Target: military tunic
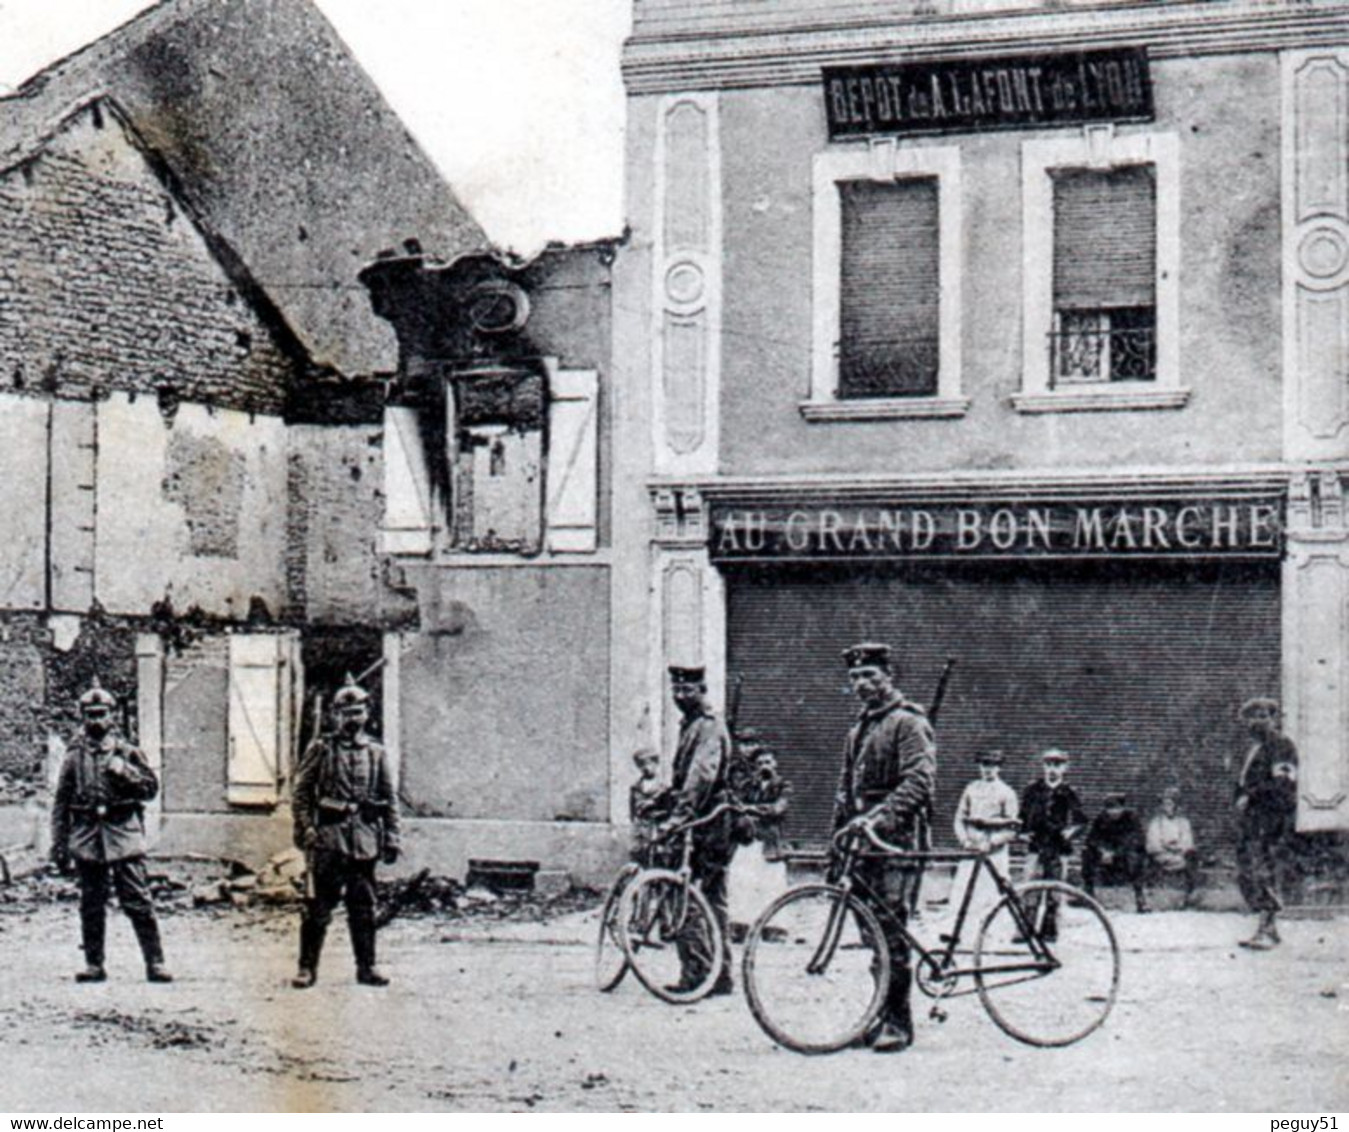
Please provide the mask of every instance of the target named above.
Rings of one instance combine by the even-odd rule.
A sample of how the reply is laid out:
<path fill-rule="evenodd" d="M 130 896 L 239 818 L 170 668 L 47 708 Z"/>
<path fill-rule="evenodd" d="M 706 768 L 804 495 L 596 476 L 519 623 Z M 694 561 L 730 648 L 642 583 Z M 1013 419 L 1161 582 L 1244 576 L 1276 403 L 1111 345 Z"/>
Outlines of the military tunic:
<path fill-rule="evenodd" d="M 1296 808 L 1296 772 L 1298 753 L 1292 741 L 1281 734 L 1273 734 L 1254 743 L 1247 753 L 1236 783 L 1236 799 L 1245 801 L 1240 809 L 1237 859 L 1239 888 L 1249 907 L 1256 912 L 1277 912 L 1283 907 L 1277 892 L 1278 853 L 1294 827 Z"/>
<path fill-rule="evenodd" d="M 400 848 L 399 814 L 393 780 L 384 748 L 364 733 L 323 736 L 310 745 L 302 758 L 293 793 L 294 843 L 309 853 L 311 888 L 301 925 L 300 969 L 315 972 L 334 909 L 345 899 L 349 931 L 358 972 L 374 968 L 376 949 L 375 907 L 376 903 L 375 870 L 381 855 Z"/>
<path fill-rule="evenodd" d="M 85 733 L 73 739 L 59 776 L 52 809 L 52 855 L 59 860 L 74 857 L 79 882 L 82 946 L 89 967 L 104 966 L 107 905 L 110 883 L 134 930 L 147 966 L 163 964 L 162 946 L 152 903 L 144 858 L 146 850 L 143 804 L 157 797 L 159 782 L 139 750 L 111 731 L 98 740 Z M 120 758 L 120 767 L 114 771 L 112 764 Z"/>
<path fill-rule="evenodd" d="M 731 747 L 730 736 L 719 718 L 704 707 L 681 720 L 680 734 L 673 761 L 670 823 L 679 824 L 707 814 L 724 800 Z M 692 836 L 691 868 L 693 877 L 705 895 L 722 930 L 723 981 L 730 978 L 727 869 L 733 851 L 728 814 L 694 830 Z M 694 940 L 678 940 L 683 982 L 696 984 L 703 976 Z"/>
<path fill-rule="evenodd" d="M 922 708 L 895 693 L 880 705 L 864 707 L 847 738 L 834 815 L 835 831 L 858 816 L 875 815 L 877 835 L 895 844 L 918 850 L 925 846 L 936 779 L 937 764 L 934 731 Z M 880 857 L 862 858 L 854 874 L 861 883 L 856 894 L 866 902 L 880 905 L 876 908 L 894 964 L 883 1021 L 911 1034 L 912 1020 L 909 999 L 912 978 L 908 943 L 898 924 L 905 923 L 921 871 Z"/>

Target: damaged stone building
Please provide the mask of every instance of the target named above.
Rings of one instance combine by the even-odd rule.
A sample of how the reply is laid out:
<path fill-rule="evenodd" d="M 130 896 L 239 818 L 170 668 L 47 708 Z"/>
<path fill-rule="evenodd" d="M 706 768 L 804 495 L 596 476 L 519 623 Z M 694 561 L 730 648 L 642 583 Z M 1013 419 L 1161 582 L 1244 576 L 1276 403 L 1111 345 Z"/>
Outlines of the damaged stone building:
<path fill-rule="evenodd" d="M 468 855 L 602 861 L 611 846 L 608 713 L 607 433 L 603 370 L 608 351 L 608 246 L 549 250 L 528 264 L 499 257 L 327 23 L 308 0 L 168 0 L 0 99 L 0 463 L 7 483 L 0 512 L 0 771 L 38 780 L 52 739 L 76 727 L 75 698 L 95 672 L 125 703 L 125 725 L 163 776 L 151 823 L 161 849 L 256 857 L 289 842 L 288 775 L 344 673 L 358 674 L 375 698 L 374 723 L 398 763 L 409 816 L 409 862 L 458 872 Z"/>

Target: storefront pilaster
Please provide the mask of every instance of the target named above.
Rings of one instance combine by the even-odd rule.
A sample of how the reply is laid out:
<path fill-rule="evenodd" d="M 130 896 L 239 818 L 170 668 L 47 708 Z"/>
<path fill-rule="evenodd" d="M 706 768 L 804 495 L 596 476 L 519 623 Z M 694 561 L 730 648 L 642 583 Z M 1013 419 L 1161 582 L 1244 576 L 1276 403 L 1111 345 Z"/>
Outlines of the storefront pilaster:
<path fill-rule="evenodd" d="M 1287 728 L 1300 749 L 1298 828 L 1304 831 L 1349 829 L 1349 525 L 1346 521 L 1343 473 L 1332 469 L 1296 474 L 1290 485 L 1287 536 L 1283 583 L 1283 693 Z"/>
<path fill-rule="evenodd" d="M 660 736 L 663 752 L 671 751 L 678 727 L 677 713 L 671 702 L 666 668 L 670 665 L 706 667 L 710 698 L 718 710 L 725 706 L 725 592 L 722 578 L 709 559 L 707 539 L 708 521 L 705 500 L 698 490 L 688 487 L 653 489 L 652 500 L 656 515 L 656 535 L 652 546 L 651 575 L 652 623 L 657 627 L 649 660 L 647 687 L 653 718 L 652 737 Z"/>

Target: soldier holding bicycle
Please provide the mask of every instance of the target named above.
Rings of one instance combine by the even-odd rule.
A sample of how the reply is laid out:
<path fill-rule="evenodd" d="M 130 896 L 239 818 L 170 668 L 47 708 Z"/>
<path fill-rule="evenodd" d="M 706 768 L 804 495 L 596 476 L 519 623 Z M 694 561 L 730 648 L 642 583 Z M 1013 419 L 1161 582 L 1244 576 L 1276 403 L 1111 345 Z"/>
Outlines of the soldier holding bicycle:
<path fill-rule="evenodd" d="M 936 776 L 936 747 L 933 729 L 922 707 L 905 699 L 892 682 L 889 646 L 865 642 L 843 651 L 851 685 L 864 707 L 848 735 L 833 824 L 835 832 L 872 828 L 889 843 L 917 850 L 925 847 Z M 894 967 L 880 1028 L 869 1043 L 876 1052 L 899 1052 L 913 1044 L 913 1028 L 910 1000 L 912 972 L 907 941 L 901 927 L 906 920 L 911 891 L 920 876 L 914 867 L 881 858 L 863 858 L 856 869 L 860 894 L 871 890 L 884 900 L 890 914 L 880 914 Z"/>
<path fill-rule="evenodd" d="M 732 743 L 726 728 L 707 702 L 705 668 L 670 666 L 672 697 L 682 716 L 677 747 L 672 763 L 669 816 L 660 829 L 664 832 L 710 813 L 724 799 Z M 734 984 L 730 973 L 727 872 L 733 851 L 729 815 L 692 830 L 691 873 L 710 905 L 720 927 L 724 960 L 722 972 L 710 994 L 730 994 Z M 706 970 L 696 949 L 682 937 L 679 942 L 681 973 L 677 991 L 701 984 Z"/>

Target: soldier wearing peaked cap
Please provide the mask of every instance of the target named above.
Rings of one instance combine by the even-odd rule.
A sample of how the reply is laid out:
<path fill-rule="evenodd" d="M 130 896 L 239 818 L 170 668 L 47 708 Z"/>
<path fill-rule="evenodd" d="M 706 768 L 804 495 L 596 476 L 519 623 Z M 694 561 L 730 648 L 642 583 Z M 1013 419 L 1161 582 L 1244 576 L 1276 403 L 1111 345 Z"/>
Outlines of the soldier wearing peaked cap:
<path fill-rule="evenodd" d="M 293 792 L 294 835 L 296 846 L 306 851 L 310 874 L 310 891 L 302 917 L 298 972 L 291 984 L 301 990 L 314 985 L 325 937 L 335 907 L 344 900 L 359 984 L 384 987 L 389 980 L 376 969 L 376 905 L 375 872 L 378 861 L 395 864 L 400 848 L 397 798 L 386 752 L 364 730 L 369 717 L 368 694 L 349 676 L 333 699 L 337 733 L 317 737 L 302 756 Z"/>
<path fill-rule="evenodd" d="M 664 830 L 706 815 L 725 799 L 732 746 L 727 729 L 708 703 L 705 668 L 669 666 L 673 699 L 681 714 L 680 732 L 672 764 L 670 796 L 672 807 Z M 727 870 L 733 851 L 729 821 L 724 817 L 692 831 L 691 869 L 722 929 L 723 968 L 711 995 L 732 993 L 732 977 L 730 971 Z M 693 942 L 679 939 L 681 974 L 678 990 L 699 985 L 706 976 L 706 966 Z"/>
<path fill-rule="evenodd" d="M 843 651 L 851 685 L 863 707 L 847 738 L 834 818 L 834 829 L 870 827 L 891 843 L 915 849 L 925 846 L 936 778 L 936 746 L 933 730 L 922 707 L 905 699 L 892 683 L 889 646 L 865 642 Z M 879 1032 L 871 1038 L 872 1048 L 879 1052 L 899 1052 L 913 1043 L 913 1025 L 909 998 L 912 979 L 907 940 L 891 923 L 907 918 L 912 889 L 920 877 L 915 870 L 881 858 L 863 858 L 856 874 L 863 887 L 884 899 L 886 910 L 880 917 L 895 965 Z"/>
<path fill-rule="evenodd" d="M 75 978 L 85 983 L 105 981 L 106 907 L 110 883 L 138 939 L 149 982 L 171 982 L 172 978 L 165 968 L 160 933 L 152 904 L 145 863 L 146 848 L 143 806 L 157 795 L 159 782 L 140 751 L 117 735 L 113 716 L 118 701 L 95 680 L 78 701 L 83 732 L 72 742 L 60 772 L 52 809 L 52 860 L 62 872 L 68 871 L 73 861 L 79 883 L 82 941 L 87 966 Z"/>

